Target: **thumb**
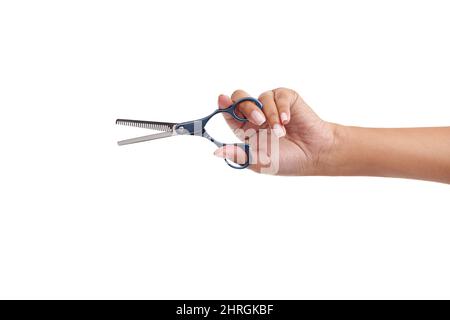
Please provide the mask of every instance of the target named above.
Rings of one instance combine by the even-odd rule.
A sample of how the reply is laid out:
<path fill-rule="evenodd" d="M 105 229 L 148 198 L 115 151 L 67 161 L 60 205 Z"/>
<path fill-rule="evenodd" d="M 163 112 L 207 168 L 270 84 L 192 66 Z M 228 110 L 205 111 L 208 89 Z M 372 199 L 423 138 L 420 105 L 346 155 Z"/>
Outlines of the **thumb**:
<path fill-rule="evenodd" d="M 247 160 L 247 155 L 245 151 L 241 148 L 237 146 L 233 145 L 225 145 L 225 146 L 218 148 L 214 153 L 215 156 L 226 159 L 238 164 L 245 164 Z"/>

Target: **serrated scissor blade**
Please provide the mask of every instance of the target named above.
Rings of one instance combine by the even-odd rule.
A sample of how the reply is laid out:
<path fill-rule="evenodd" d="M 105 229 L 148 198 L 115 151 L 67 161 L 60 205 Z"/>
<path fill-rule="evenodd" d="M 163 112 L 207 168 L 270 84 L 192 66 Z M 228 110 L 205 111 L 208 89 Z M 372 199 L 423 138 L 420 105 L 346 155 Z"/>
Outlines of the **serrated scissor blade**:
<path fill-rule="evenodd" d="M 165 132 L 149 135 L 133 138 L 120 141 L 118 141 L 118 145 L 120 146 L 125 145 L 142 142 L 158 139 L 170 137 L 176 135 L 177 135 L 176 131 L 171 131 L 169 132 Z"/>
<path fill-rule="evenodd" d="M 161 122 L 149 121 L 138 120 L 122 119 L 116 119 L 116 124 L 136 127 L 149 129 L 153 130 L 171 132 L 176 124 L 176 123 Z"/>

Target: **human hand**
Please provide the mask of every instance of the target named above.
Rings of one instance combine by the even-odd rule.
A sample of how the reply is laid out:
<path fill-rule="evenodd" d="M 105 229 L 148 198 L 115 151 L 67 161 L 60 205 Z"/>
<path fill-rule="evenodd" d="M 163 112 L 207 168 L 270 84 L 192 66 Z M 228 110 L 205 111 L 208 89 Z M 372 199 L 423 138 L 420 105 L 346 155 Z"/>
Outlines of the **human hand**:
<path fill-rule="evenodd" d="M 334 141 L 334 125 L 320 119 L 295 91 L 285 88 L 279 88 L 262 93 L 258 99 L 263 105 L 262 111 L 254 104 L 250 102 L 245 102 L 239 105 L 239 111 L 250 121 L 243 123 L 238 121 L 227 114 L 223 114 L 230 127 L 242 141 L 247 138 L 251 149 L 252 161 L 249 168 L 257 172 L 281 175 L 313 175 L 320 171 L 321 161 L 332 149 Z M 242 149 L 230 145 L 217 149 L 214 155 L 240 163 L 246 163 L 246 154 Z M 245 91 L 237 90 L 232 94 L 231 98 L 225 95 L 220 95 L 218 100 L 219 108 L 226 108 L 235 101 L 250 96 Z"/>

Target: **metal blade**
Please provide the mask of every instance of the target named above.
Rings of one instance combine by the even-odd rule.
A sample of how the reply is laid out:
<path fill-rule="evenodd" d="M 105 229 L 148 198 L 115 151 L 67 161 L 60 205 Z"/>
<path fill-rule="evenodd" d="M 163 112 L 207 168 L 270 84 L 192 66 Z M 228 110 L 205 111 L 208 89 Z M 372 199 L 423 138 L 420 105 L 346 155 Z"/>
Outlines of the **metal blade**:
<path fill-rule="evenodd" d="M 157 139 L 165 138 L 177 135 L 176 131 L 171 131 L 169 132 L 165 132 L 149 135 L 133 138 L 120 141 L 118 141 L 118 145 L 120 146 L 125 145 L 142 142 L 149 141 Z"/>
<path fill-rule="evenodd" d="M 161 122 L 147 121 L 138 120 L 122 119 L 116 119 L 116 124 L 143 128 L 160 131 L 173 131 L 173 129 L 176 124 L 176 123 Z"/>

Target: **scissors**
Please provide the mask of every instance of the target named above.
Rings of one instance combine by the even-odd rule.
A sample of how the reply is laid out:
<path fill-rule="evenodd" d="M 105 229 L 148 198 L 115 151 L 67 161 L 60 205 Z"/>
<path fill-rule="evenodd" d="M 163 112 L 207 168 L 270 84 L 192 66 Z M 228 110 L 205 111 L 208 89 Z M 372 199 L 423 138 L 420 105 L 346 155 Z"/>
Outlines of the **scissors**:
<path fill-rule="evenodd" d="M 233 163 L 226 159 L 225 162 L 231 167 L 235 169 L 243 169 L 248 167 L 251 162 L 250 153 L 250 146 L 246 143 L 238 143 L 228 144 L 217 141 L 209 135 L 205 129 L 206 125 L 211 118 L 220 113 L 226 113 L 230 115 L 236 120 L 244 123 L 248 121 L 248 119 L 237 114 L 238 106 L 244 102 L 251 102 L 261 109 L 263 108 L 262 103 L 256 99 L 251 97 L 245 97 L 235 102 L 226 108 L 224 109 L 217 109 L 211 114 L 203 118 L 197 120 L 178 123 L 161 122 L 137 120 L 121 119 L 116 119 L 116 124 L 138 127 L 160 131 L 163 131 L 160 133 L 152 134 L 120 141 L 117 142 L 119 146 L 142 142 L 158 139 L 181 135 L 201 136 L 211 141 L 218 147 L 222 147 L 228 145 L 233 145 L 242 148 L 247 156 L 246 164 L 239 164 Z"/>

